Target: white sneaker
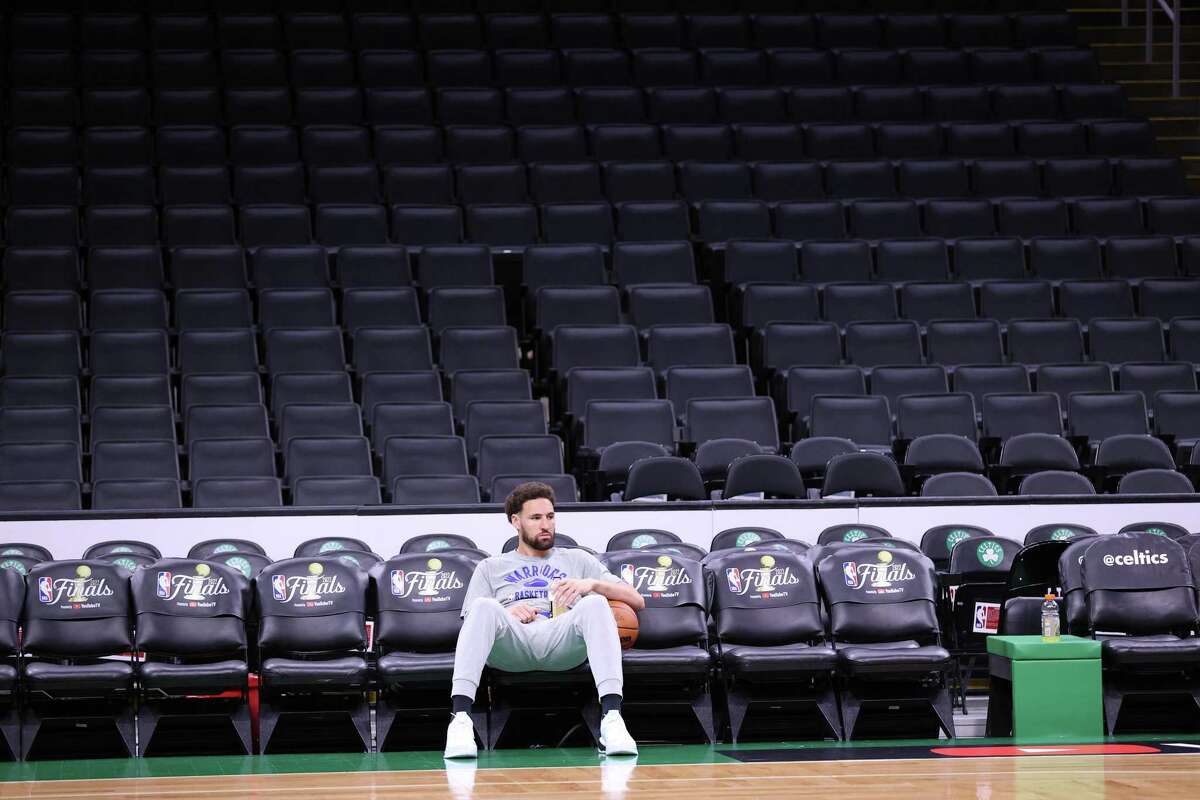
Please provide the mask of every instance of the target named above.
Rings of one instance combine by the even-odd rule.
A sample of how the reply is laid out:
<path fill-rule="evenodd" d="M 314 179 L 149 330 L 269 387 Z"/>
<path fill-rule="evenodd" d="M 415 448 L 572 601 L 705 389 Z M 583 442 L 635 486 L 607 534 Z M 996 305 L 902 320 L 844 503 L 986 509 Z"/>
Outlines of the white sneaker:
<path fill-rule="evenodd" d="M 614 710 L 608 712 L 602 719 L 600 725 L 600 750 L 607 755 L 638 755 L 637 744 L 629 733 L 619 712 Z"/>
<path fill-rule="evenodd" d="M 470 715 L 465 712 L 459 712 L 454 714 L 448 728 L 444 758 L 477 758 L 477 753 L 474 728 Z"/>

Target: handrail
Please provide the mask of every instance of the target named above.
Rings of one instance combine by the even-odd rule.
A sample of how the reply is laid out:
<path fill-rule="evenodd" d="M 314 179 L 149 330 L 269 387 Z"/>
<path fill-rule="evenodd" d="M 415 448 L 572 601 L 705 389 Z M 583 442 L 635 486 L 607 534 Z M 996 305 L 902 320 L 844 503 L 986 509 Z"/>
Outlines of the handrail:
<path fill-rule="evenodd" d="M 1159 6 L 1171 23 L 1172 29 L 1171 45 L 1172 75 L 1172 97 L 1176 98 L 1180 97 L 1181 50 L 1181 0 L 1145 0 L 1145 64 L 1153 63 L 1153 38 L 1155 5 Z M 1129 15 L 1128 0 L 1121 0 L 1121 27 L 1129 27 Z"/>

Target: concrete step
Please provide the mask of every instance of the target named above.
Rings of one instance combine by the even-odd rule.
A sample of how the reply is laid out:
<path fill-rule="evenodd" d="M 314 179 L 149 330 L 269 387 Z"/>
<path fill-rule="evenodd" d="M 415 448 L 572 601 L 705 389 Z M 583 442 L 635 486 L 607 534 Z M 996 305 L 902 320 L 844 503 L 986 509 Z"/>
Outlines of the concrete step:
<path fill-rule="evenodd" d="M 1200 135 L 1200 116 L 1183 116 L 1179 117 L 1150 117 L 1156 137 L 1183 137 L 1195 135 Z"/>
<path fill-rule="evenodd" d="M 1189 136 L 1158 136 L 1157 141 L 1159 146 L 1163 151 L 1184 157 L 1200 157 L 1200 135 L 1193 135 Z"/>
<path fill-rule="evenodd" d="M 1170 81 L 1172 76 L 1172 65 L 1169 58 L 1164 60 L 1148 64 L 1140 60 L 1124 62 L 1104 62 L 1101 67 L 1105 79 L 1118 82 L 1151 81 Z M 1194 61 L 1181 61 L 1180 72 L 1182 79 L 1200 79 L 1200 60 Z"/>
<path fill-rule="evenodd" d="M 1091 45 L 1103 67 L 1111 64 L 1144 63 L 1145 48 L 1143 42 L 1136 43 L 1096 43 Z M 1171 44 L 1166 43 L 1152 45 L 1153 64 L 1169 64 L 1171 59 Z M 1181 60 L 1200 62 L 1200 43 L 1185 43 L 1181 45 Z"/>
<path fill-rule="evenodd" d="M 1090 44 L 1105 43 L 1123 43 L 1130 44 L 1145 43 L 1145 33 L 1142 25 L 1121 26 L 1117 23 L 1108 25 L 1080 26 L 1080 34 L 1083 41 Z M 1171 40 L 1171 28 L 1163 19 L 1163 24 L 1156 23 L 1154 31 L 1154 42 L 1170 44 Z M 1200 25 L 1190 25 L 1184 24 L 1181 33 L 1181 42 L 1200 42 Z"/>
<path fill-rule="evenodd" d="M 1129 101 L 1130 113 L 1135 116 L 1141 116 L 1153 118 L 1160 117 L 1168 118 L 1173 117 L 1186 117 L 1200 113 L 1200 95 L 1194 95 L 1172 98 L 1169 94 L 1161 96 L 1148 95 L 1140 96 L 1130 96 Z"/>
<path fill-rule="evenodd" d="M 1160 98 L 1170 98 L 1172 94 L 1172 82 L 1168 80 L 1136 80 L 1121 80 L 1115 81 L 1125 87 L 1127 96 L 1143 98 L 1151 97 Z M 1180 96 L 1192 96 L 1200 94 L 1200 78 L 1183 78 L 1180 82 Z"/>

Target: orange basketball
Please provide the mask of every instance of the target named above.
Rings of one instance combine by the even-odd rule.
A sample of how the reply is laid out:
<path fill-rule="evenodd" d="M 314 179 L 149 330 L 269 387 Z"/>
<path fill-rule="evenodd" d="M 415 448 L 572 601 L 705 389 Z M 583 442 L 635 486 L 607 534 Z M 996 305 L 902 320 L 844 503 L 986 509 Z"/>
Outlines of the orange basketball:
<path fill-rule="evenodd" d="M 636 612 L 627 604 L 618 600 L 608 600 L 609 604 L 615 620 L 622 649 L 626 650 L 632 648 L 637 639 L 639 630 L 639 622 Z"/>

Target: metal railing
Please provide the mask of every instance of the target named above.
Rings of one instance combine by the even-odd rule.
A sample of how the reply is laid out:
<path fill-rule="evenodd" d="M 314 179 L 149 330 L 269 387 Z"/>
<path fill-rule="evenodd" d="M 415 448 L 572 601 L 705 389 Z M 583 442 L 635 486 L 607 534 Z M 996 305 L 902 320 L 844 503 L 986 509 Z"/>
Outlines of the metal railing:
<path fill-rule="evenodd" d="M 1150 64 L 1154 62 L 1153 54 L 1154 40 L 1154 16 L 1155 6 L 1159 7 L 1167 17 L 1171 24 L 1172 97 L 1180 98 L 1181 48 L 1181 0 L 1145 0 L 1145 63 Z M 1129 0 L 1121 0 L 1121 23 L 1123 27 L 1129 27 Z"/>

